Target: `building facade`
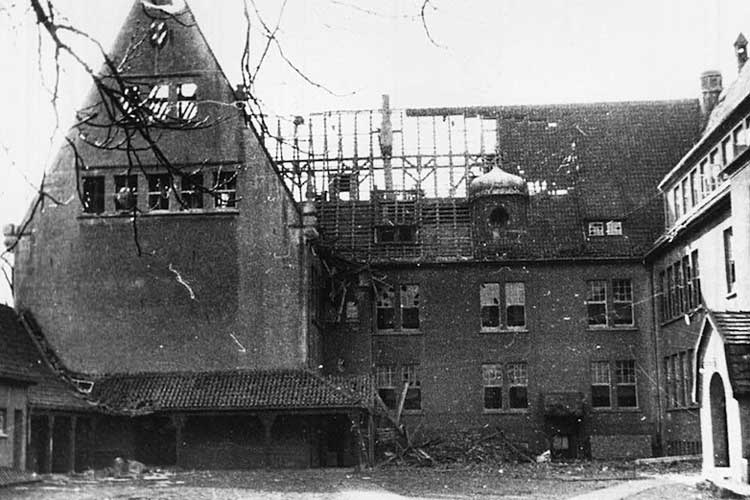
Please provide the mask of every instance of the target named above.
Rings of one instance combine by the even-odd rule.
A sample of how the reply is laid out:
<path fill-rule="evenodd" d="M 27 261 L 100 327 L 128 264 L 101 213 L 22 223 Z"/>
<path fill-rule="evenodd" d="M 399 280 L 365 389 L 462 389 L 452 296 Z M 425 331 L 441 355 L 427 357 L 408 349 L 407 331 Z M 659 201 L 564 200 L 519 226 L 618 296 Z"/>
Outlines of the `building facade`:
<path fill-rule="evenodd" d="M 750 302 L 747 292 L 750 288 L 750 186 L 747 166 L 748 158 L 750 74 L 745 66 L 746 41 L 741 35 L 735 47 L 740 71 L 738 77 L 726 90 L 722 90 L 721 75 L 715 72 L 703 73 L 702 82 L 707 123 L 701 137 L 660 183 L 664 198 L 666 229 L 647 256 L 656 290 L 658 375 L 662 389 L 660 428 L 669 453 L 702 451 L 704 472 L 711 476 L 726 476 L 747 483 L 748 432 L 747 401 L 748 361 L 747 354 Z"/>

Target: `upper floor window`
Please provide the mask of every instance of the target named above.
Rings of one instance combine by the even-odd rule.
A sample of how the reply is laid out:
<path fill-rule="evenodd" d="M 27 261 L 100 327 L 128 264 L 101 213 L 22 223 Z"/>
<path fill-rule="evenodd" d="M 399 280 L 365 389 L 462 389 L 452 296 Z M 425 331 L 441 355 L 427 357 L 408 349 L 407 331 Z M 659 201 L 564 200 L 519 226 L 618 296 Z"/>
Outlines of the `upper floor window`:
<path fill-rule="evenodd" d="M 131 211 L 137 207 L 138 175 L 115 175 L 114 178 L 115 191 L 114 196 L 115 206 L 115 210 L 120 211 Z"/>
<path fill-rule="evenodd" d="M 480 322 L 482 331 L 497 331 L 503 329 L 521 329 L 526 327 L 525 306 L 525 282 L 506 282 L 501 290 L 500 283 L 484 283 L 480 285 Z"/>
<path fill-rule="evenodd" d="M 593 280 L 587 282 L 587 291 L 586 302 L 588 322 L 589 326 L 606 326 L 607 322 L 607 282 L 604 280 Z"/>
<path fill-rule="evenodd" d="M 612 289 L 611 299 L 609 289 L 610 283 L 606 280 L 591 280 L 586 282 L 587 290 L 585 303 L 587 311 L 587 322 L 590 327 L 622 327 L 634 325 L 633 296 L 632 281 L 628 279 L 613 279 L 611 283 Z M 609 315 L 610 307 L 613 313 Z"/>
<path fill-rule="evenodd" d="M 613 321 L 614 325 L 622 326 L 633 325 L 634 321 L 633 314 L 633 298 L 632 283 L 630 279 L 616 279 L 612 281 L 613 291 L 614 316 Z"/>
<path fill-rule="evenodd" d="M 623 233 L 622 224 L 622 220 L 610 220 L 606 221 L 590 221 L 588 224 L 588 234 L 590 237 L 607 236 L 621 236 Z"/>
<path fill-rule="evenodd" d="M 105 180 L 104 176 L 84 176 L 82 179 L 82 201 L 84 213 L 102 213 L 105 209 Z"/>
<path fill-rule="evenodd" d="M 509 391 L 509 407 L 515 409 L 528 408 L 528 395 L 527 391 L 528 381 L 527 362 L 515 362 L 513 363 L 508 363 L 506 372 L 508 381 Z"/>
<path fill-rule="evenodd" d="M 147 176 L 148 186 L 148 204 L 150 210 L 169 210 L 169 199 L 171 188 L 171 178 L 169 174 L 152 174 Z"/>
<path fill-rule="evenodd" d="M 417 240 L 417 228 L 413 225 L 383 225 L 375 227 L 375 243 L 415 243 Z"/>
<path fill-rule="evenodd" d="M 482 367 L 482 374 L 484 397 L 484 409 L 488 410 L 501 409 L 503 398 L 503 368 L 501 364 L 484 364 Z"/>
<path fill-rule="evenodd" d="M 591 363 L 591 406 L 595 408 L 603 408 L 611 406 L 611 393 L 610 370 L 610 366 L 608 361 L 595 361 Z"/>
<path fill-rule="evenodd" d="M 634 407 L 638 406 L 637 401 L 635 360 L 619 360 L 615 362 L 616 374 L 616 400 L 618 408 Z"/>
<path fill-rule="evenodd" d="M 381 287 L 378 293 L 376 303 L 376 325 L 378 330 L 418 330 L 420 327 L 420 301 L 419 286 L 415 284 L 404 284 L 397 288 L 389 285 Z M 397 302 L 399 306 L 397 310 L 395 306 Z M 398 290 L 398 303 L 396 296 Z"/>
<path fill-rule="evenodd" d="M 197 173 L 184 175 L 181 179 L 181 194 L 183 205 L 185 209 L 198 209 L 203 208 L 203 173 Z"/>
<path fill-rule="evenodd" d="M 237 173 L 233 171 L 219 171 L 214 173 L 214 184 L 213 188 L 214 198 L 214 204 L 216 208 L 231 208 L 236 207 L 237 201 L 236 195 L 237 185 Z"/>
<path fill-rule="evenodd" d="M 158 84 L 152 87 L 148 97 L 148 108 L 150 109 L 152 118 L 158 120 L 163 120 L 167 117 L 169 109 L 170 87 L 168 83 L 164 83 L 162 84 Z"/>
<path fill-rule="evenodd" d="M 191 120 L 195 118 L 197 114 L 197 85 L 194 83 L 181 83 L 177 85 L 177 114 L 179 119 L 184 120 Z"/>
<path fill-rule="evenodd" d="M 401 395 L 406 387 L 406 394 L 403 405 L 404 410 L 421 410 L 421 382 L 419 374 L 419 365 L 416 364 L 392 365 L 376 365 L 376 382 L 379 396 L 386 406 L 390 409 L 396 409 L 400 402 Z"/>
<path fill-rule="evenodd" d="M 723 231 L 724 249 L 725 273 L 728 294 L 729 293 L 733 293 L 736 279 L 735 270 L 735 262 L 733 256 L 733 233 L 731 227 Z"/>

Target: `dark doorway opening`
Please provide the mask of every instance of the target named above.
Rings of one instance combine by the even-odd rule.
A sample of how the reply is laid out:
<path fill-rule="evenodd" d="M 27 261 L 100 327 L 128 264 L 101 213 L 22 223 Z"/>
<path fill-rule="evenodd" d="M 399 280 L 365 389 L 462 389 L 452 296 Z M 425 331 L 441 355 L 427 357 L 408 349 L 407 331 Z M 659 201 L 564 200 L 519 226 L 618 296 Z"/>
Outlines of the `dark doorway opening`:
<path fill-rule="evenodd" d="M 728 432 L 726 406 L 726 401 L 723 382 L 721 376 L 715 372 L 711 379 L 709 389 L 712 434 L 714 461 L 714 467 L 729 467 Z"/>
<path fill-rule="evenodd" d="M 30 420 L 30 445 L 27 451 L 27 469 L 34 472 L 41 473 L 47 473 L 51 472 L 49 465 L 49 437 L 48 418 L 45 416 L 32 416 Z"/>
<path fill-rule="evenodd" d="M 17 470 L 23 470 L 23 465 L 22 461 L 25 430 L 25 424 L 23 410 L 14 410 L 13 431 L 13 468 Z"/>

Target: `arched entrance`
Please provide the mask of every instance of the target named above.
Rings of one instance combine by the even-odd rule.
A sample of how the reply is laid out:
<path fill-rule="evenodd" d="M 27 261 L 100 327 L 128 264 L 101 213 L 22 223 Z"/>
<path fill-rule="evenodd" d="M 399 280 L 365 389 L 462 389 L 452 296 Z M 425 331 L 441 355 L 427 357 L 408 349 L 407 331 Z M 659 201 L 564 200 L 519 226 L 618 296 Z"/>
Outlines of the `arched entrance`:
<path fill-rule="evenodd" d="M 721 377 L 718 373 L 714 373 L 711 379 L 709 388 L 712 436 L 713 445 L 714 463 L 714 467 L 729 467 L 728 435 L 726 405 L 726 401 L 723 382 Z"/>

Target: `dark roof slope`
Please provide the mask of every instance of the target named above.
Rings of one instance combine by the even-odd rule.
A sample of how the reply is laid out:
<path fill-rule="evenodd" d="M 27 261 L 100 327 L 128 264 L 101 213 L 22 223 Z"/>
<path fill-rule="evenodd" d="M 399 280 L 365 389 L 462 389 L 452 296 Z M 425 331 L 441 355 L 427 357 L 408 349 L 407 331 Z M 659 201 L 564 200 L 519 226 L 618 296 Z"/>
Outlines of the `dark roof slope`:
<path fill-rule="evenodd" d="M 226 410 L 249 409 L 257 410 L 312 409 L 367 407 L 371 398 L 371 391 L 368 384 L 356 381 L 343 381 L 339 379 L 328 379 L 308 371 L 301 370 L 273 371 L 243 371 L 118 374 L 106 376 L 96 383 L 91 397 L 104 407 L 112 411 L 131 413 L 146 413 L 163 410 Z"/>
<path fill-rule="evenodd" d="M 464 114 L 497 119 L 503 170 L 521 175 L 529 182 L 544 183 L 558 194 L 543 193 L 530 195 L 528 224 L 523 231 L 507 232 L 499 246 L 491 252 L 473 247 L 469 205 L 466 199 L 424 199 L 419 216 L 419 242 L 414 245 L 375 244 L 372 239 L 377 218 L 376 202 L 322 201 L 319 208 L 322 241 L 346 255 L 364 260 L 464 260 L 473 258 L 544 259 L 579 257 L 630 257 L 643 255 L 663 229 L 663 214 L 657 186 L 659 181 L 690 147 L 699 132 L 700 114 L 697 100 L 520 106 L 408 110 L 409 116 Z M 623 220 L 623 237 L 589 239 L 584 229 L 587 220 Z"/>
<path fill-rule="evenodd" d="M 724 347 L 731 385 L 735 394 L 750 394 L 750 311 L 724 312 L 711 312 L 711 315 L 724 342 Z"/>
<path fill-rule="evenodd" d="M 61 379 L 48 365 L 43 359 L 29 334 L 22 325 L 16 312 L 8 306 L 0 305 L 0 376 L 5 376 L 11 378 L 20 378 L 35 382 L 29 388 L 28 397 L 29 405 L 39 408 L 78 410 L 91 409 L 91 405 L 68 384 Z"/>

